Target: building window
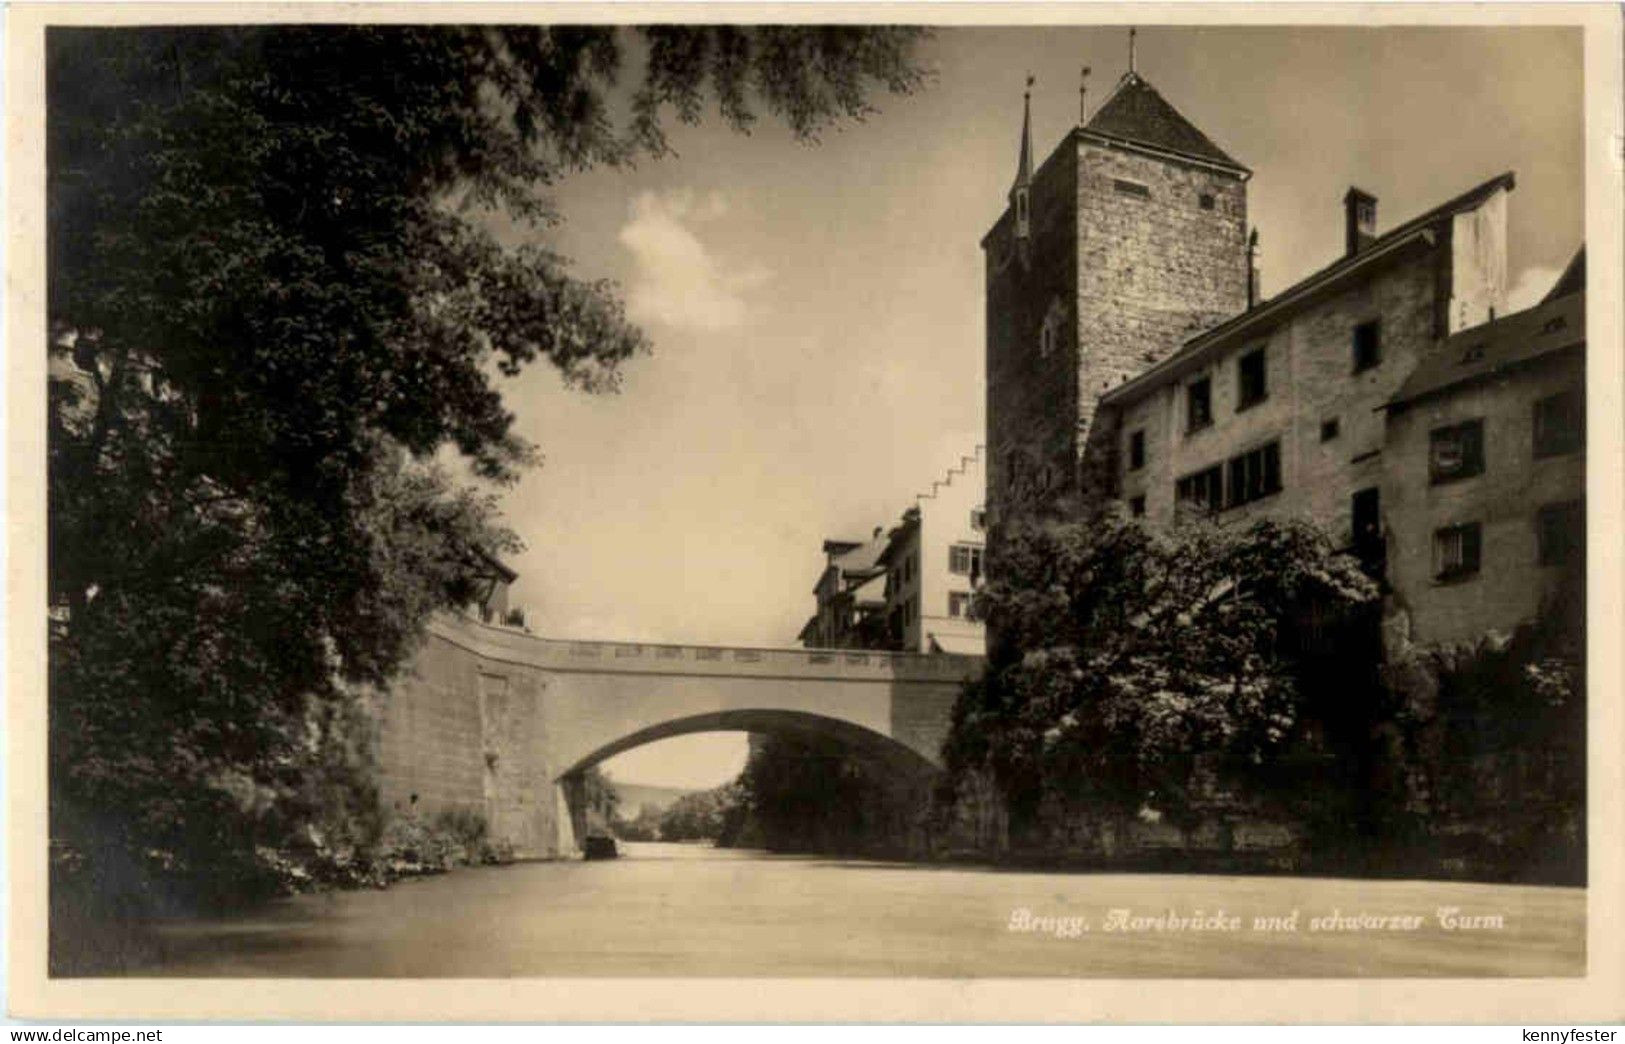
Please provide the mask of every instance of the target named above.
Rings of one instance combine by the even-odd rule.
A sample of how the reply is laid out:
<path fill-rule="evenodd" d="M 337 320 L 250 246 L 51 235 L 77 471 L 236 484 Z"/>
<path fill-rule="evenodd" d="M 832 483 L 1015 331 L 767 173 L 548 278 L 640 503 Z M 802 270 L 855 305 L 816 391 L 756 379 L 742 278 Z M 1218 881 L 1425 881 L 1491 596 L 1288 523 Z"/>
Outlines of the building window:
<path fill-rule="evenodd" d="M 1181 478 L 1176 482 L 1176 500 L 1181 507 L 1198 510 L 1207 513 L 1217 512 L 1223 505 L 1222 467 L 1216 465 L 1207 469 Z"/>
<path fill-rule="evenodd" d="M 1215 199 L 1213 195 L 1208 193 L 1204 193 L 1199 196 L 1199 205 L 1201 209 L 1210 211 L 1214 209 L 1215 205 Z"/>
<path fill-rule="evenodd" d="M 1281 488 L 1279 443 L 1273 442 L 1267 445 L 1233 458 L 1229 462 L 1229 495 L 1228 506 L 1236 507 L 1279 492 Z"/>
<path fill-rule="evenodd" d="M 1267 398 L 1266 361 L 1265 349 L 1259 348 L 1241 357 L 1238 362 L 1238 410 L 1247 409 Z"/>
<path fill-rule="evenodd" d="M 1144 467 L 1145 461 L 1145 435 L 1144 430 L 1137 430 L 1130 434 L 1129 445 L 1129 471 L 1138 470 Z"/>
<path fill-rule="evenodd" d="M 973 509 L 970 514 L 970 525 L 974 530 L 982 531 L 986 529 L 987 521 L 987 514 L 985 510 L 981 509 Z"/>
<path fill-rule="evenodd" d="M 1430 482 L 1436 485 L 1471 477 L 1483 473 L 1483 424 L 1481 418 L 1433 430 L 1430 434 Z"/>
<path fill-rule="evenodd" d="M 1543 566 L 1564 565 L 1580 559 L 1584 552 L 1585 530 L 1584 506 L 1581 500 L 1545 504 L 1537 511 L 1536 522 L 1538 545 L 1538 563 Z"/>
<path fill-rule="evenodd" d="M 1357 325 L 1354 329 L 1352 345 L 1353 357 L 1353 372 L 1358 373 L 1376 366 L 1381 362 L 1380 323 L 1377 319 Z"/>
<path fill-rule="evenodd" d="M 1148 198 L 1150 194 L 1149 189 L 1146 185 L 1125 179 L 1114 179 L 1114 188 L 1120 193 L 1141 198 Z"/>
<path fill-rule="evenodd" d="M 1538 458 L 1576 453 L 1584 448 L 1584 406 L 1582 397 L 1577 389 L 1570 389 L 1558 394 L 1538 400 L 1534 405 L 1534 455 Z"/>
<path fill-rule="evenodd" d="M 954 591 L 948 593 L 948 616 L 952 618 L 962 618 L 967 619 L 971 618 L 971 596 L 965 592 Z"/>
<path fill-rule="evenodd" d="M 1434 536 L 1434 578 L 1441 582 L 1461 579 L 1475 575 L 1480 569 L 1481 527 L 1478 522 L 1465 524 L 1446 527 L 1436 530 Z"/>
<path fill-rule="evenodd" d="M 957 544 L 949 547 L 949 572 L 959 575 L 979 576 L 982 570 L 983 548 L 971 545 Z"/>
<path fill-rule="evenodd" d="M 1187 386 L 1187 432 L 1193 432 L 1212 425 L 1211 392 L 1211 380 L 1205 377 Z"/>
<path fill-rule="evenodd" d="M 1320 441 L 1324 442 L 1336 439 L 1340 434 L 1340 418 L 1333 418 L 1322 420 L 1320 428 Z"/>
<path fill-rule="evenodd" d="M 1130 499 L 1129 506 L 1131 516 L 1136 518 L 1143 517 L 1146 511 L 1146 499 L 1144 495 L 1140 495 Z"/>

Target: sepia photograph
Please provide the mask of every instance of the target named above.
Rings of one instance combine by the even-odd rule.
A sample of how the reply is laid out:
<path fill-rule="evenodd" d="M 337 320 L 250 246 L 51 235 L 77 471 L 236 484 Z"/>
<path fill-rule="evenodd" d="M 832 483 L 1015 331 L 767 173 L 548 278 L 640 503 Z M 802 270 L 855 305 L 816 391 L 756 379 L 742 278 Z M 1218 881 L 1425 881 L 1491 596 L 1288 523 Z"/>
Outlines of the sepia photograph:
<path fill-rule="evenodd" d="M 1618 387 L 1618 225 L 1593 213 L 1619 195 L 1617 112 L 1604 185 L 1591 147 L 1599 41 L 1617 92 L 1618 17 L 1514 19 L 1227 18 L 1220 10 L 1059 7 L 966 23 L 934 8 L 742 13 L 696 5 L 606 17 L 601 8 L 347 8 L 333 20 L 293 5 L 196 18 L 34 16 L 38 209 L 10 196 L 11 245 L 36 235 L 37 292 L 12 301 L 10 446 L 39 471 L 38 513 L 8 508 L 12 561 L 35 561 L 43 606 L 10 598 L 14 644 L 37 634 L 37 678 L 11 660 L 10 790 L 38 831 L 9 901 L 34 903 L 40 989 L 209 986 L 240 1017 L 343 1015 L 338 980 L 594 984 L 639 991 L 670 981 L 822 980 L 831 995 L 904 981 L 1231 981 L 1265 999 L 1274 981 L 1572 984 L 1618 966 L 1617 809 L 1618 678 L 1598 684 L 1598 605 L 1618 606 Z M 538 993 L 500 1017 L 562 1018 Z M 246 990 L 314 987 L 297 1007 Z"/>

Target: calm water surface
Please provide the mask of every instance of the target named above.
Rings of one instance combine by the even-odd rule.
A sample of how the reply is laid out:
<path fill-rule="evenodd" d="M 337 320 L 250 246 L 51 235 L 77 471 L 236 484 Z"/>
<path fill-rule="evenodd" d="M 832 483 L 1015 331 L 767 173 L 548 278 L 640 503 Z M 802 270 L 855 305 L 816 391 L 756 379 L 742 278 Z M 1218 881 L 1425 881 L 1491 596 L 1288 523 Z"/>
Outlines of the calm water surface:
<path fill-rule="evenodd" d="M 1258 977 L 1583 975 L 1585 892 L 1575 889 L 1427 882 L 1258 877 L 1037 873 L 769 855 L 686 845 L 626 844 L 619 861 L 535 863 L 465 870 L 399 884 L 387 890 L 304 896 L 278 902 L 252 915 L 167 923 L 157 929 L 164 956 L 135 973 L 154 976 L 427 977 L 589 976 Z M 1376 926 L 1311 930 L 1310 919 L 1333 915 L 1420 918 L 1412 931 Z M 1152 920 L 1171 911 L 1186 919 L 1199 912 L 1209 927 L 1169 930 Z M 1482 928 L 1446 930 L 1438 911 L 1458 907 L 1455 917 L 1485 918 Z M 1296 910 L 1296 931 L 1287 919 L 1255 930 L 1254 917 L 1288 918 Z M 1106 930 L 1127 916 L 1129 931 Z M 1220 917 L 1240 930 L 1213 928 Z"/>

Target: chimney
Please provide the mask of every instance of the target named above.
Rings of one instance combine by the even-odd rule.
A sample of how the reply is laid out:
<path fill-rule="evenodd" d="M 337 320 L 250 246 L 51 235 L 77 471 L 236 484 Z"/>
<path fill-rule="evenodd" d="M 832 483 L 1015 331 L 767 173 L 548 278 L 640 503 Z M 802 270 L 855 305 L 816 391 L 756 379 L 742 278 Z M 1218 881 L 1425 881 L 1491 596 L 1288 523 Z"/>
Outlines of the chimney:
<path fill-rule="evenodd" d="M 1377 198 L 1352 185 L 1344 197 L 1346 240 L 1346 253 L 1352 256 L 1375 240 Z"/>
<path fill-rule="evenodd" d="M 1258 232 L 1255 227 L 1249 234 L 1247 249 L 1247 310 L 1252 310 L 1259 302 L 1262 296 L 1260 275 L 1258 262 L 1259 258 Z"/>

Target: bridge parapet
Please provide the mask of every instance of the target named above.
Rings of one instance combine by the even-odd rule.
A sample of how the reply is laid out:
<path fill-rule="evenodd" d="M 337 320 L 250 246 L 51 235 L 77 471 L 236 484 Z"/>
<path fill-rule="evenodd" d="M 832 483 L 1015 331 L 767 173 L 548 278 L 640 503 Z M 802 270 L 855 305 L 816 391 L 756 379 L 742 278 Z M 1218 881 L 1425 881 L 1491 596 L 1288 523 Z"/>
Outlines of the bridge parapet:
<path fill-rule="evenodd" d="M 856 680 L 867 677 L 887 681 L 926 681 L 965 680 L 977 674 L 983 662 L 981 657 L 857 650 L 692 645 L 551 639 L 487 624 L 465 617 L 441 616 L 430 628 L 439 636 L 487 657 L 562 672 L 715 675 L 750 677 L 834 678 Z"/>

